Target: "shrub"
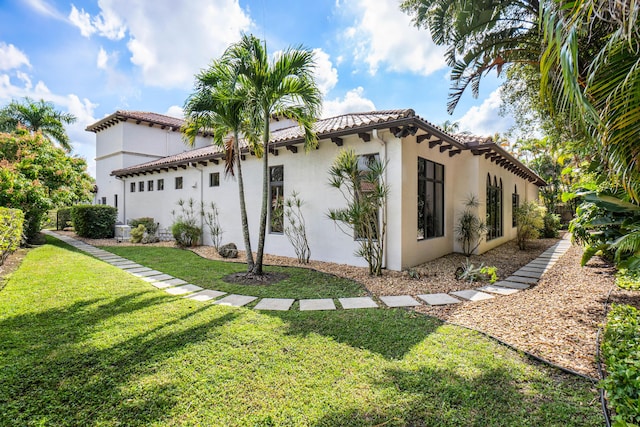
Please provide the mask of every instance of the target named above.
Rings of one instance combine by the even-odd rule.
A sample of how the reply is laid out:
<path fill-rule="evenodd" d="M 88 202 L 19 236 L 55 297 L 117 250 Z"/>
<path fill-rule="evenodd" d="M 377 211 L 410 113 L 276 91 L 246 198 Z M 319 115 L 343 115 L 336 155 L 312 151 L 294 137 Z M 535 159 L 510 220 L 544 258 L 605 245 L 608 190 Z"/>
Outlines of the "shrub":
<path fill-rule="evenodd" d="M 189 247 L 197 245 L 199 239 L 201 234 L 201 229 L 194 225 L 184 221 L 179 220 L 172 225 L 172 234 L 175 240 L 177 245 L 181 247 Z"/>
<path fill-rule="evenodd" d="M 475 251 L 480 244 L 487 231 L 486 223 L 476 214 L 477 209 L 480 203 L 475 195 L 470 195 L 465 202 L 465 209 L 459 217 L 454 228 L 457 241 L 461 243 L 463 254 L 468 257 Z"/>
<path fill-rule="evenodd" d="M 197 224 L 197 213 L 202 213 L 202 208 L 200 211 L 196 212 L 194 199 L 190 199 L 186 202 L 181 199 L 176 203 L 180 206 L 181 211 L 176 218 L 174 210 L 172 213 L 174 217 L 174 222 L 171 229 L 172 233 L 177 245 L 181 247 L 189 247 L 197 245 L 203 230 L 195 224 Z"/>
<path fill-rule="evenodd" d="M 72 225 L 71 211 L 71 207 L 64 207 L 66 208 L 61 208 L 57 210 L 56 215 L 56 230 L 63 230 L 68 227 Z"/>
<path fill-rule="evenodd" d="M 204 220 L 208 227 L 214 248 L 218 251 L 222 243 L 222 236 L 224 233 L 219 220 L 219 211 L 215 203 L 211 202 L 210 206 L 210 211 L 205 211 L 203 203 L 202 208 L 202 215 L 204 216 Z"/>
<path fill-rule="evenodd" d="M 71 208 L 71 215 L 75 231 L 78 236 L 95 239 L 104 238 L 113 238 L 115 225 L 116 221 L 117 209 L 113 207 L 105 205 L 76 205 Z"/>
<path fill-rule="evenodd" d="M 455 272 L 455 276 L 457 280 L 462 280 L 470 283 L 478 281 L 488 280 L 492 284 L 498 280 L 497 271 L 497 267 L 493 266 L 485 266 L 483 262 L 477 267 L 467 258 L 465 263 L 462 264 L 462 266 L 457 268 Z"/>
<path fill-rule="evenodd" d="M 129 225 L 134 229 L 138 227 L 139 225 L 143 225 L 147 234 L 155 235 L 158 229 L 158 225 L 152 217 L 140 217 L 142 218 L 137 218 L 129 221 Z"/>
<path fill-rule="evenodd" d="M 146 230 L 145 226 L 142 224 L 140 224 L 136 227 L 131 229 L 130 234 L 130 242 L 133 243 L 140 243 L 142 240 L 145 234 Z"/>
<path fill-rule="evenodd" d="M 538 238 L 540 234 L 539 230 L 543 228 L 544 224 L 543 218 L 545 213 L 545 208 L 532 201 L 530 201 L 517 208 L 515 213 L 517 222 L 517 242 L 520 249 L 525 251 L 526 247 L 526 243 L 530 240 L 534 240 Z"/>
<path fill-rule="evenodd" d="M 310 249 L 306 233 L 306 225 L 301 208 L 303 202 L 299 197 L 297 192 L 293 192 L 290 198 L 287 199 L 285 203 L 285 215 L 289 223 L 284 229 L 284 232 L 290 242 L 293 246 L 296 253 L 298 262 L 302 264 L 309 263 L 310 255 Z"/>
<path fill-rule="evenodd" d="M 16 250 L 20 245 L 23 239 L 24 214 L 21 210 L 2 207 L 0 207 L 0 265 L 2 265 L 8 256 Z"/>
<path fill-rule="evenodd" d="M 542 237 L 547 238 L 555 238 L 559 235 L 558 231 L 561 226 L 560 215 L 552 213 L 547 212 L 544 216 L 543 221 L 543 227 L 541 231 Z"/>
<path fill-rule="evenodd" d="M 603 357 L 607 368 L 608 376 L 603 380 L 602 385 L 606 391 L 611 407 L 615 412 L 614 419 L 616 425 L 640 425 L 640 350 L 640 312 L 634 307 L 627 305 L 614 305 L 608 315 L 602 346 Z"/>

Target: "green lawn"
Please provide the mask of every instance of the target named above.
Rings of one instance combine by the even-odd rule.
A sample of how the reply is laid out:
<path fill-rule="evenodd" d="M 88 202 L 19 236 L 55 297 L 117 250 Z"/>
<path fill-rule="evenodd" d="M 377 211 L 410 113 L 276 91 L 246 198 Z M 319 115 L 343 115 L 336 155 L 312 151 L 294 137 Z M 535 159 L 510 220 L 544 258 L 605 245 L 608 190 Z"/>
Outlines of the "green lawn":
<path fill-rule="evenodd" d="M 216 261 L 203 258 L 188 250 L 182 250 L 177 248 L 128 246 L 118 247 L 110 246 L 102 248 L 133 261 L 205 288 L 260 297 L 293 298 L 297 299 L 310 298 L 333 298 L 359 296 L 366 295 L 364 288 L 356 282 L 328 274 L 317 272 L 303 268 L 277 267 L 266 266 L 264 271 L 286 273 L 288 278 L 278 283 L 267 286 L 261 285 L 247 285 L 227 283 L 221 279 L 230 274 L 246 271 L 246 264 L 231 262 Z"/>
<path fill-rule="evenodd" d="M 0 293 L 0 425 L 39 426 L 136 426 L 140 425 L 267 426 L 278 425 L 301 426 L 402 426 L 595 426 L 603 423 L 594 389 L 589 382 L 537 364 L 479 334 L 403 310 L 382 309 L 324 312 L 293 312 L 271 313 L 202 303 L 170 296 L 142 281 L 50 238 L 49 244 L 31 251 Z"/>

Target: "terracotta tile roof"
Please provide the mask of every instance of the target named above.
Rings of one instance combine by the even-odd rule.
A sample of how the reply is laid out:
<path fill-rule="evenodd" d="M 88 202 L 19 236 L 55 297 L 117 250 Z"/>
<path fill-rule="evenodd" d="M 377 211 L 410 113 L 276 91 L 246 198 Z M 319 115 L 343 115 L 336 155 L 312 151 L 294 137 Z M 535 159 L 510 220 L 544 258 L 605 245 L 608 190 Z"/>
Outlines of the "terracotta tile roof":
<path fill-rule="evenodd" d="M 131 120 L 136 121 L 138 124 L 143 123 L 150 125 L 157 125 L 163 127 L 169 127 L 175 131 L 179 130 L 185 120 L 151 112 L 131 111 L 119 110 L 114 113 L 106 117 L 91 125 L 87 126 L 86 131 L 98 132 L 107 128 L 119 122 Z"/>
<path fill-rule="evenodd" d="M 540 185 L 547 185 L 544 181 L 532 171 L 511 155 L 493 142 L 492 138 L 466 134 L 449 134 L 438 127 L 416 115 L 413 109 L 404 109 L 400 110 L 387 110 L 345 114 L 316 121 L 313 128 L 319 139 L 326 139 L 369 132 L 375 129 L 411 128 L 415 131 L 422 131 L 421 137 L 426 138 L 433 136 L 442 143 L 440 151 L 444 148 L 450 151 L 451 156 L 470 149 L 476 155 L 490 153 L 493 161 L 500 160 L 500 164 L 510 170 L 518 170 L 520 174 Z M 183 166 L 190 162 L 207 161 L 222 157 L 222 151 L 218 146 L 211 145 L 206 147 L 192 150 L 126 168 L 113 171 L 112 175 L 121 176 L 178 166 Z M 118 121 L 135 120 L 153 125 L 180 127 L 185 121 L 154 113 L 142 112 L 118 111 L 86 129 L 95 132 L 114 124 Z M 302 143 L 304 139 L 304 133 L 298 125 L 272 131 L 270 143 L 275 148 Z M 246 145 L 241 142 L 241 148 L 246 149 Z"/>

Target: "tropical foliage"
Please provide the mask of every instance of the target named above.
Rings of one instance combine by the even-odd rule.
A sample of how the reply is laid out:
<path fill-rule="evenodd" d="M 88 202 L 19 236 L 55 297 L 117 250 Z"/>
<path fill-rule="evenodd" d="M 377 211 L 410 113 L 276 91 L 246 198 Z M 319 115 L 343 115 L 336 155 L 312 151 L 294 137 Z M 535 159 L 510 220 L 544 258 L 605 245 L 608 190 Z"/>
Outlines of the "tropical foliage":
<path fill-rule="evenodd" d="M 359 248 L 355 254 L 365 259 L 369 267 L 369 273 L 378 276 L 382 274 L 384 247 L 387 225 L 387 221 L 385 209 L 389 191 L 388 185 L 383 181 L 386 164 L 376 157 L 359 156 L 352 150 L 341 150 L 330 169 L 330 185 L 339 190 L 347 202 L 347 207 L 328 210 L 328 217 L 336 223 L 344 233 L 355 238 L 359 244 Z"/>
<path fill-rule="evenodd" d="M 90 200 L 94 185 L 93 180 L 87 172 L 87 166 L 84 159 L 70 156 L 62 149 L 56 147 L 39 134 L 30 135 L 26 130 L 17 130 L 12 134 L 0 133 L 0 206 L 10 207 L 22 210 L 25 216 L 24 232 L 28 240 L 34 240 L 41 228 L 41 224 L 48 210 Z"/>
<path fill-rule="evenodd" d="M 0 267 L 9 255 L 17 250 L 23 239 L 23 233 L 24 215 L 21 210 L 0 207 Z"/>
<path fill-rule="evenodd" d="M 468 257 L 477 249 L 481 242 L 487 231 L 487 225 L 477 214 L 477 209 L 480 203 L 476 195 L 470 195 L 465 202 L 465 207 L 462 213 L 460 214 L 454 227 L 457 241 L 461 244 L 463 254 Z"/>
<path fill-rule="evenodd" d="M 297 192 L 293 192 L 289 198 L 284 203 L 284 215 L 289 223 L 284 228 L 284 233 L 294 248 L 298 262 L 302 264 L 308 263 L 310 258 L 310 249 L 306 232 L 306 224 L 302 210 L 302 206 L 304 203 Z"/>
<path fill-rule="evenodd" d="M 20 127 L 27 129 L 31 133 L 41 132 L 48 140 L 57 142 L 65 151 L 70 152 L 72 148 L 69 138 L 64 127 L 65 124 L 71 124 L 76 121 L 76 117 L 68 113 L 63 113 L 55 109 L 53 104 L 43 100 L 35 101 L 27 97 L 20 101 L 12 101 L 6 106 L 0 110 L 0 132 L 11 132 Z"/>
<path fill-rule="evenodd" d="M 240 131 L 245 131 L 244 136 L 252 152 L 263 159 L 263 178 L 259 236 L 255 262 L 247 255 L 248 271 L 255 275 L 263 275 L 263 258 L 269 201 L 269 157 L 270 121 L 272 117 L 285 117 L 295 120 L 304 132 L 306 150 L 318 144 L 312 127 L 321 107 L 321 95 L 313 77 L 315 63 L 312 51 L 299 47 L 286 49 L 270 59 L 264 42 L 251 35 L 244 35 L 240 41 L 230 46 L 220 60 L 214 63 L 211 69 L 211 76 L 205 74 L 198 77 L 197 91 L 187 102 L 186 111 L 191 120 L 184 130 L 192 139 L 199 129 L 209 126 L 221 133 L 215 138 L 224 138 L 228 132 L 234 132 L 233 143 L 237 144 Z M 235 153 L 235 160 L 239 165 L 239 148 L 236 144 L 231 150 L 228 143 L 226 153 Z M 248 225 L 246 229 L 245 239 L 246 253 L 251 253 L 248 241 Z M 218 102 L 224 105 L 217 107 L 211 104 Z"/>
<path fill-rule="evenodd" d="M 518 246 L 521 250 L 525 250 L 528 241 L 537 239 L 540 235 L 540 230 L 544 228 L 544 224 L 545 208 L 540 206 L 535 202 L 529 201 L 517 208 L 515 212 L 517 225 L 517 234 L 516 238 Z"/>
<path fill-rule="evenodd" d="M 200 240 L 202 234 L 202 230 L 198 225 L 198 215 L 202 213 L 202 211 L 196 209 L 196 202 L 191 198 L 186 201 L 180 198 L 177 203 L 180 208 L 179 213 L 174 210 L 172 212 L 174 219 L 171 229 L 172 234 L 176 242 L 179 247 L 191 247 L 197 245 Z"/>

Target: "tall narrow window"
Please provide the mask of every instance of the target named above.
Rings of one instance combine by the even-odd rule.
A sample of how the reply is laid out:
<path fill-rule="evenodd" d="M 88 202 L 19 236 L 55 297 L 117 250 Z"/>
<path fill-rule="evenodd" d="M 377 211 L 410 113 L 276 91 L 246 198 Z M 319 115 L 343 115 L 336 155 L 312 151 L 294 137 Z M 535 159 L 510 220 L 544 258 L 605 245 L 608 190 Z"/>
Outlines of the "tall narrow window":
<path fill-rule="evenodd" d="M 512 195 L 512 227 L 517 227 L 517 218 L 516 214 L 519 207 L 519 195 L 517 189 L 517 185 L 515 185 L 514 188 L 514 192 Z"/>
<path fill-rule="evenodd" d="M 492 182 L 490 175 L 487 176 L 486 191 L 486 206 L 487 210 L 486 215 L 487 232 L 486 239 L 488 241 L 502 236 L 503 234 L 502 208 L 503 204 L 502 185 L 502 180 L 497 181 L 495 175 Z"/>
<path fill-rule="evenodd" d="M 117 208 L 118 208 L 118 196 L 116 193 L 114 196 L 114 207 Z"/>
<path fill-rule="evenodd" d="M 145 185 L 144 181 L 140 181 L 138 184 L 138 186 L 139 192 L 143 192 L 145 187 L 143 186 Z"/>
<path fill-rule="evenodd" d="M 130 185 L 130 192 L 132 192 L 132 193 L 136 191 L 136 184 L 135 182 L 131 182 Z"/>
<path fill-rule="evenodd" d="M 164 179 L 158 179 L 157 182 L 157 190 L 159 191 L 163 191 L 164 189 Z"/>
<path fill-rule="evenodd" d="M 214 172 L 216 173 L 210 173 L 209 176 L 209 186 L 212 187 L 216 187 L 220 185 L 220 176 L 219 172 Z"/>
<path fill-rule="evenodd" d="M 284 185 L 283 166 L 274 166 L 270 168 L 269 186 L 270 200 L 270 210 L 269 215 L 270 233 L 282 233 L 284 224 Z"/>
<path fill-rule="evenodd" d="M 175 189 L 182 189 L 183 187 L 183 177 L 176 177 L 175 180 Z"/>
<path fill-rule="evenodd" d="M 147 191 L 153 191 L 154 189 L 154 181 L 152 180 L 148 180 L 147 185 Z"/>
<path fill-rule="evenodd" d="M 417 206 L 418 213 L 417 234 L 418 240 L 444 236 L 444 165 L 433 162 L 422 158 L 418 158 L 418 183 Z"/>
<path fill-rule="evenodd" d="M 106 205 L 107 203 L 107 199 L 106 197 L 102 197 L 102 205 Z"/>

